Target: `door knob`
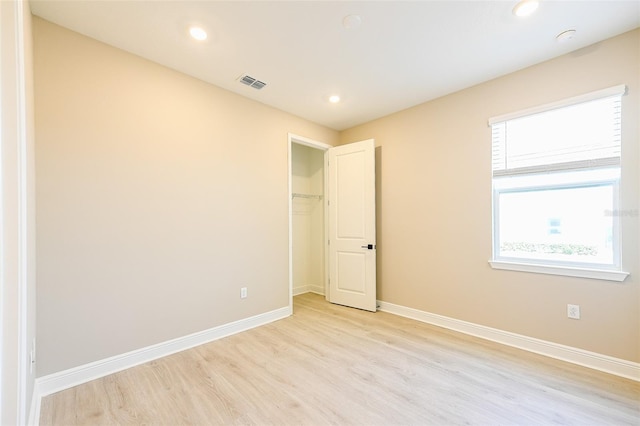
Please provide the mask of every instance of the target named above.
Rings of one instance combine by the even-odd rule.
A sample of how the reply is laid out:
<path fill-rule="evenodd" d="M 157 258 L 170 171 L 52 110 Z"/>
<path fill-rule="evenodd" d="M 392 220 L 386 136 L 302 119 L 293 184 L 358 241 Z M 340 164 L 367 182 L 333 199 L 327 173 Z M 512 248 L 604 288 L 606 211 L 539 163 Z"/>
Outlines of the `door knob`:
<path fill-rule="evenodd" d="M 366 248 L 364 249 L 372 250 L 376 248 L 376 246 L 372 244 L 368 244 L 368 245 L 361 246 L 361 248 Z"/>

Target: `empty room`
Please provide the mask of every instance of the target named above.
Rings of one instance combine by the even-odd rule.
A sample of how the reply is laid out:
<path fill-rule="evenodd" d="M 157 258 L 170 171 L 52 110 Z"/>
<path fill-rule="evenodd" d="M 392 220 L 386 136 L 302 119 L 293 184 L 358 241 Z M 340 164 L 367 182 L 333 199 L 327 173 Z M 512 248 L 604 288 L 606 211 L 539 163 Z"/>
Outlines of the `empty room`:
<path fill-rule="evenodd" d="M 193 1 L 9 0 L 0 2 L 0 122 L 1 138 L 0 425 L 186 424 L 352 424 L 375 425 L 524 424 L 639 425 L 640 416 L 640 4 L 636 1 Z"/>

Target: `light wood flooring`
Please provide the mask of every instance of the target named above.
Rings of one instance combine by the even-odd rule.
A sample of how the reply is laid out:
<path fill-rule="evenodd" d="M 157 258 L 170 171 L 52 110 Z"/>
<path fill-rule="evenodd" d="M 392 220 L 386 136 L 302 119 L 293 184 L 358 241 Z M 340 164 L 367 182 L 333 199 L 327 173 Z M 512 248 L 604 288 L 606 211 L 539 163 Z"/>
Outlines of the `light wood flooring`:
<path fill-rule="evenodd" d="M 372 313 L 329 304 L 319 295 L 307 294 L 295 297 L 294 316 L 44 397 L 42 402 L 41 425 L 99 425 L 103 424 L 194 425 L 356 425 L 537 425 L 560 424 L 593 425 L 640 425 L 640 383 L 613 376 L 381 312 Z"/>

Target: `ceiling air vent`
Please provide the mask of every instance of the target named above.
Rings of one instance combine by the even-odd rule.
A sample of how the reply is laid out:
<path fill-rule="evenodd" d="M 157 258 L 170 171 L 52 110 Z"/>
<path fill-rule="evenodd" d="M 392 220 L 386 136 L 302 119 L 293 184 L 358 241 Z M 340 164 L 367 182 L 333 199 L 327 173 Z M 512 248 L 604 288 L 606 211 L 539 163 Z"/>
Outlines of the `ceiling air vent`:
<path fill-rule="evenodd" d="M 258 80 L 248 75 L 242 75 L 239 79 L 240 82 L 244 84 L 259 90 L 266 86 L 266 83 Z"/>

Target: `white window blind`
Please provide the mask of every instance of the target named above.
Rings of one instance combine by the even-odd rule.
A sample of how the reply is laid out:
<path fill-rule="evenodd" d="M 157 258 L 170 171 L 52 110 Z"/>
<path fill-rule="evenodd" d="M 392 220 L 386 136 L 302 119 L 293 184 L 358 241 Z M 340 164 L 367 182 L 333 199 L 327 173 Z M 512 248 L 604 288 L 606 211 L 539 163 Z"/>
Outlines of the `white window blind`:
<path fill-rule="evenodd" d="M 621 97 L 627 91 L 624 85 L 611 88 L 530 110 L 491 119 L 492 133 L 492 167 L 494 177 L 533 173 L 613 166 L 620 165 L 621 125 Z"/>
<path fill-rule="evenodd" d="M 489 119 L 492 130 L 492 143 L 493 257 L 491 263 L 494 268 L 617 280 L 622 281 L 628 274 L 622 271 L 619 216 L 605 213 L 619 210 L 619 196 L 621 153 L 621 119 L 622 97 L 626 92 L 626 86 L 622 85 Z"/>

